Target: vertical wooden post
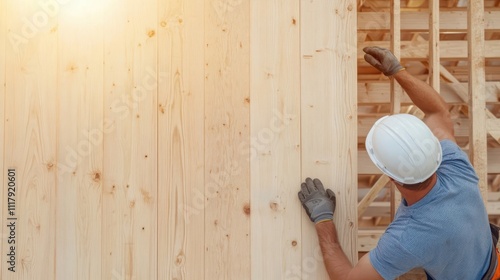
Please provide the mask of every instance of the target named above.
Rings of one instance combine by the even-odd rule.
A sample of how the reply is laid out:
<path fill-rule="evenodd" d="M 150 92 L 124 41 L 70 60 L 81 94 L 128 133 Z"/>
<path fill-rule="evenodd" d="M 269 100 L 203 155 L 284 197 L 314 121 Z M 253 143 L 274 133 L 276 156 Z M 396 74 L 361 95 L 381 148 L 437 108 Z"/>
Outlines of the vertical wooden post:
<path fill-rule="evenodd" d="M 251 191 L 252 213 L 251 217 L 252 279 L 301 279 L 302 250 L 301 223 L 302 208 L 297 198 L 301 180 L 300 143 L 300 22 L 299 14 L 300 1 L 276 0 L 251 0 L 251 34 L 252 38 L 251 53 L 251 134 L 250 139 L 255 139 L 256 143 L 251 144 Z"/>
<path fill-rule="evenodd" d="M 390 9 L 391 16 L 390 23 L 391 42 L 390 43 L 391 50 L 396 57 L 400 60 L 401 54 L 401 21 L 400 0 L 391 0 Z M 391 114 L 396 114 L 400 113 L 401 107 L 401 98 L 403 90 L 399 84 L 394 80 L 396 79 L 390 78 Z M 393 219 L 401 201 L 401 194 L 391 182 L 391 220 Z"/>
<path fill-rule="evenodd" d="M 205 6 L 203 1 L 189 0 L 163 0 L 159 2 L 158 16 L 158 84 L 159 90 L 158 125 L 158 246 L 161 253 L 158 254 L 158 279 L 204 279 L 205 245 L 205 201 L 204 140 L 204 80 L 204 18 Z"/>
<path fill-rule="evenodd" d="M 429 19 L 429 67 L 428 65 L 429 72 L 430 84 L 438 93 L 440 90 L 440 64 L 439 41 L 440 30 L 439 11 L 439 0 L 429 0 L 429 10 L 430 14 Z"/>
<path fill-rule="evenodd" d="M 58 177 L 59 186 L 57 198 L 56 229 L 56 278 L 61 279 L 101 279 L 101 217 L 101 202 L 103 170 L 103 106 L 103 45 L 102 14 L 75 14 L 70 10 L 63 10 L 58 18 L 58 64 L 58 83 L 57 87 L 58 101 L 58 137 L 57 148 L 59 168 Z M 68 160 L 75 156 L 74 162 Z"/>
<path fill-rule="evenodd" d="M 205 238 L 206 242 L 205 261 L 205 279 L 249 279 L 251 274 L 250 265 L 250 186 L 249 153 L 252 148 L 244 143 L 250 139 L 250 114 L 249 110 L 250 72 L 250 1 L 215 1 L 205 0 L 205 150 L 205 194 L 206 198 L 205 219 Z"/>
<path fill-rule="evenodd" d="M 391 35 L 390 48 L 396 58 L 400 59 L 401 55 L 401 27 L 400 0 L 391 0 L 390 7 L 390 11 L 391 15 L 390 20 L 390 33 Z M 391 107 L 391 114 L 395 114 L 400 113 L 401 105 L 401 101 L 402 89 L 400 85 L 392 78 L 390 81 Z"/>
<path fill-rule="evenodd" d="M 484 0 L 470 0 L 468 7 L 468 56 L 469 78 L 469 109 L 471 121 L 470 138 L 470 158 L 473 165 L 479 178 L 479 186 L 485 202 L 487 202 L 487 194 L 488 190 L 487 179 L 487 140 L 485 106 L 485 69 L 484 46 Z"/>
<path fill-rule="evenodd" d="M 326 187 L 332 188 L 337 196 L 337 209 L 335 213 L 335 222 L 343 249 L 348 257 L 354 264 L 357 260 L 357 217 L 356 213 L 357 191 L 357 111 L 356 107 L 357 97 L 357 83 L 356 68 L 357 64 L 356 1 L 352 0 L 342 1 L 301 1 L 301 30 L 302 80 L 301 88 L 302 106 L 301 114 L 302 156 L 302 178 L 311 177 L 320 178 Z M 315 230 L 308 218 L 303 214 L 302 238 L 303 242 L 303 259 L 316 260 L 314 269 L 303 267 L 302 279 L 328 279 L 321 259 L 316 257 L 320 252 Z"/>

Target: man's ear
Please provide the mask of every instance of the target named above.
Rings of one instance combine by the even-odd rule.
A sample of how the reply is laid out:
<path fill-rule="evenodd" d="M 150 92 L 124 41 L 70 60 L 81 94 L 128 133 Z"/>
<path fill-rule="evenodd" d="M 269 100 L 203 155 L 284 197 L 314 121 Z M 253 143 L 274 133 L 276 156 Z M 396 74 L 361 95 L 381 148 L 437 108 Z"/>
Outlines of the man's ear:
<path fill-rule="evenodd" d="M 390 177 L 389 176 L 390 181 L 396 186 L 400 186 L 400 187 L 403 185 L 394 179 Z"/>

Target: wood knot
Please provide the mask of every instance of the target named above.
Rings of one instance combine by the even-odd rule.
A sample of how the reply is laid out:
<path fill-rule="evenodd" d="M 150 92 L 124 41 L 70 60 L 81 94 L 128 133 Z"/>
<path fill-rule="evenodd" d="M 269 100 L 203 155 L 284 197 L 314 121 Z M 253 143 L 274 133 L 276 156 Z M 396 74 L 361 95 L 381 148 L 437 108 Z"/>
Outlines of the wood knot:
<path fill-rule="evenodd" d="M 151 203 L 153 200 L 153 199 L 150 193 L 146 190 L 145 189 L 141 189 L 141 193 L 143 197 L 144 202 L 147 204 Z"/>
<path fill-rule="evenodd" d="M 250 204 L 246 203 L 243 207 L 243 211 L 245 214 L 245 215 L 249 216 L 251 213 L 251 209 Z"/>
<path fill-rule="evenodd" d="M 272 210 L 274 211 L 278 211 L 279 209 L 279 204 L 277 202 L 271 201 L 269 205 Z"/>
<path fill-rule="evenodd" d="M 293 247 L 297 246 L 298 242 L 297 244 L 297 241 L 293 240 L 295 241 L 291 241 L 293 242 L 291 243 Z"/>
<path fill-rule="evenodd" d="M 179 266 L 183 264 L 184 262 L 184 256 L 182 252 L 181 252 L 177 255 L 176 260 L 175 262 L 177 266 Z"/>
<path fill-rule="evenodd" d="M 93 173 L 92 176 L 92 180 L 97 183 L 100 182 L 101 176 L 100 172 L 97 172 L 97 171 Z"/>
<path fill-rule="evenodd" d="M 155 36 L 156 33 L 155 30 L 149 30 L 147 34 L 149 36 L 147 37 L 153 38 L 151 37 Z"/>
<path fill-rule="evenodd" d="M 51 171 L 53 169 L 54 165 L 52 162 L 50 162 L 46 164 L 46 167 L 48 171 Z"/>

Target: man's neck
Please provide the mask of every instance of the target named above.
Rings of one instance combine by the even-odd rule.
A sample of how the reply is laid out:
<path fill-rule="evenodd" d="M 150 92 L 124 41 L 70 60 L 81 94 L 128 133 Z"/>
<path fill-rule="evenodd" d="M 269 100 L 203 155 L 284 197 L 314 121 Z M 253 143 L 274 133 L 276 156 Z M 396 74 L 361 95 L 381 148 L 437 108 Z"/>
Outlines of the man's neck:
<path fill-rule="evenodd" d="M 402 197 L 406 200 L 408 206 L 410 206 L 416 203 L 426 196 L 432 189 L 435 185 L 437 181 L 437 175 L 433 174 L 431 178 L 426 185 L 424 185 L 415 190 L 406 188 L 395 182 L 394 182 L 396 186 L 401 193 Z"/>

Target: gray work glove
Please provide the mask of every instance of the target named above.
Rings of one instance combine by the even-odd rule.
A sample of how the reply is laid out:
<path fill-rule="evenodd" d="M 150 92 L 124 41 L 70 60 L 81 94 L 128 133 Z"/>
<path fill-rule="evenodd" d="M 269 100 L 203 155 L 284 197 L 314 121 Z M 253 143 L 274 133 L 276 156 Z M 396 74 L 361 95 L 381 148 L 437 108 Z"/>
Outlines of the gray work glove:
<path fill-rule="evenodd" d="M 363 58 L 370 64 L 374 67 L 382 72 L 386 76 L 391 76 L 404 69 L 396 57 L 388 49 L 377 47 L 366 47 L 362 50 L 366 53 Z"/>
<path fill-rule="evenodd" d="M 311 220 L 315 223 L 332 220 L 336 205 L 336 198 L 334 192 L 328 188 L 326 191 L 322 183 L 319 179 L 315 179 L 307 178 L 305 182 L 301 184 L 301 190 L 298 194 L 299 199 Z"/>

